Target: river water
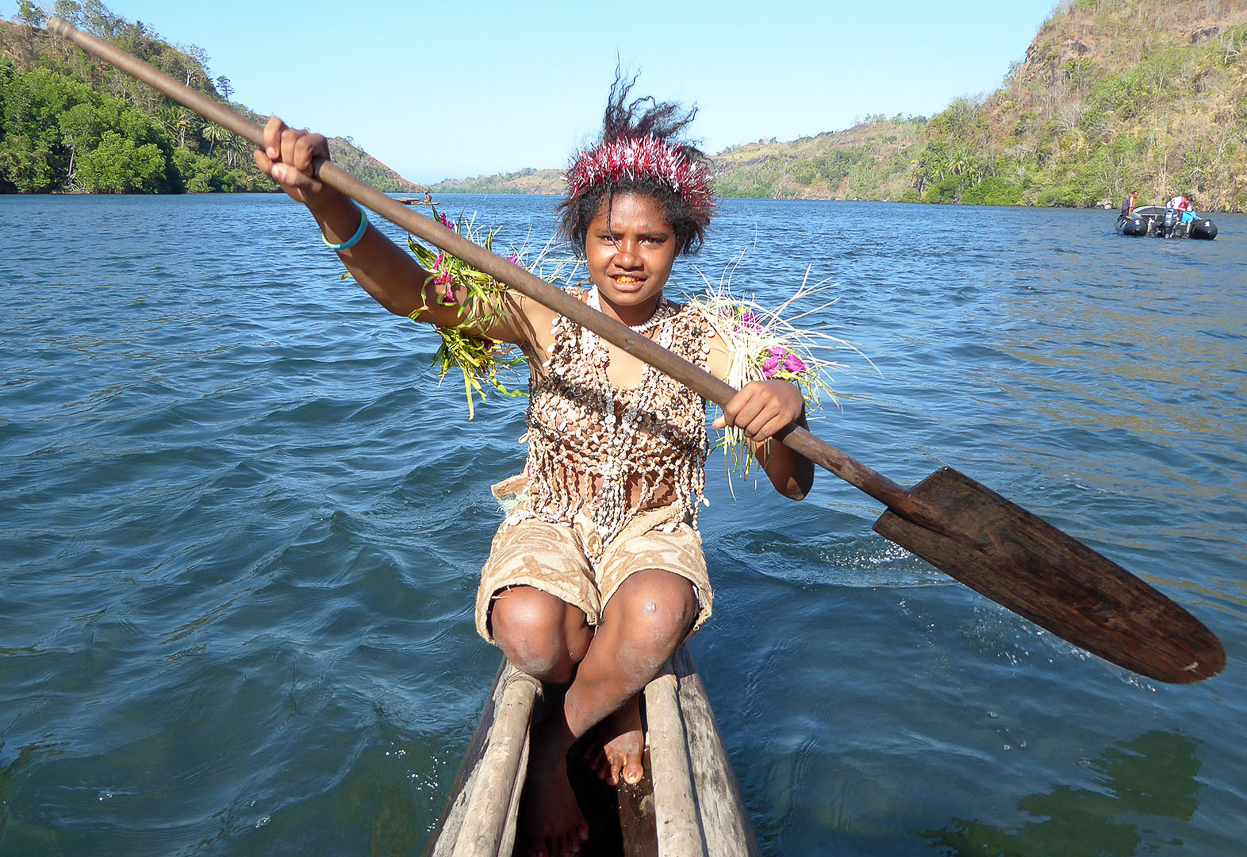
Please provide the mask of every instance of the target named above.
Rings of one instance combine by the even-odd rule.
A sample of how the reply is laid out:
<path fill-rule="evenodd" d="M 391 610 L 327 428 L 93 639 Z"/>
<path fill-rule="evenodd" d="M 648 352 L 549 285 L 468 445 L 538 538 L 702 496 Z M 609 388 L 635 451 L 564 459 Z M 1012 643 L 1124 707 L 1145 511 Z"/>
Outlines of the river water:
<path fill-rule="evenodd" d="M 378 309 L 342 272 L 302 208 L 278 195 L 170 198 L 0 197 L 0 855 L 417 855 L 450 787 L 500 654 L 475 637 L 470 613 L 477 574 L 499 516 L 488 485 L 520 469 L 524 400 L 492 397 L 468 423 L 461 385 L 432 376 L 433 336 Z M 1021 620 L 872 533 L 878 504 L 826 473 L 802 504 L 726 479 L 712 456 L 703 531 L 717 595 L 713 622 L 692 642 L 765 852 L 774 855 L 1241 855 L 1247 847 L 1247 689 L 1242 666 L 1247 643 L 1247 217 L 1221 215 L 1214 243 L 1119 238 L 1110 212 L 727 200 L 695 269 L 681 262 L 672 282 L 690 292 L 732 270 L 733 290 L 774 305 L 804 279 L 833 282 L 836 301 L 806 321 L 848 342 L 831 381 L 840 398 L 812 426 L 816 434 L 905 485 L 949 464 L 1039 514 L 1174 597 L 1222 636 L 1230 659 L 1223 674 L 1197 686 L 1166 686 L 1100 661 Z M 502 228 L 498 241 L 542 245 L 550 234 L 551 198 L 447 197 L 445 208 Z"/>

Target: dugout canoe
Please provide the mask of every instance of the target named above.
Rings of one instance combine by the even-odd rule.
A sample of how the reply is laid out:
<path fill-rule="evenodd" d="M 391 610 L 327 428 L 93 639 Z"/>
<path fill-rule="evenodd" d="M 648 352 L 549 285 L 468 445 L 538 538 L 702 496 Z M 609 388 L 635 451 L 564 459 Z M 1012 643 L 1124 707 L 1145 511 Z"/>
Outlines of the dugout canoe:
<path fill-rule="evenodd" d="M 648 739 L 644 779 L 634 786 L 608 787 L 581 763 L 579 747 L 571 752 L 573 784 L 591 829 L 581 857 L 755 857 L 760 853 L 721 735 L 691 654 L 683 645 L 643 693 L 643 713 Z M 441 817 L 424 853 L 425 857 L 513 857 L 524 840 L 518 828 L 518 811 L 527 761 L 530 723 L 546 714 L 538 681 L 513 669 L 504 658 Z"/>

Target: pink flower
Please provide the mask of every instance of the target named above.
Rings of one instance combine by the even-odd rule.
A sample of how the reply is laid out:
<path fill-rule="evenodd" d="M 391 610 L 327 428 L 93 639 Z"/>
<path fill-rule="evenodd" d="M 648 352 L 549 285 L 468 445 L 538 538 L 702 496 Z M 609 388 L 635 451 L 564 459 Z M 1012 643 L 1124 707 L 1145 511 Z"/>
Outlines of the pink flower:
<path fill-rule="evenodd" d="M 452 231 L 456 231 L 455 226 L 451 224 L 446 215 L 442 213 L 438 213 L 438 217 L 443 226 Z"/>
<path fill-rule="evenodd" d="M 773 347 L 769 349 L 768 356 L 762 363 L 762 370 L 764 378 L 770 379 L 774 377 L 781 367 L 784 356 L 784 349 L 779 347 Z"/>
<path fill-rule="evenodd" d="M 784 359 L 784 368 L 788 371 L 795 374 L 799 374 L 806 371 L 807 367 L 797 354 L 789 352 Z"/>
<path fill-rule="evenodd" d="M 732 320 L 734 329 L 755 332 L 761 331 L 761 327 L 758 314 L 757 313 L 742 306 L 737 305 L 733 309 L 729 310 L 725 309 L 722 314 Z"/>
<path fill-rule="evenodd" d="M 434 283 L 438 285 L 445 285 L 453 282 L 454 277 L 449 265 L 445 264 L 443 255 L 440 254 L 434 267 Z"/>
<path fill-rule="evenodd" d="M 439 253 L 434 268 L 433 284 L 439 286 L 444 286 L 443 295 L 439 300 L 444 304 L 452 304 L 456 302 L 453 290 L 454 275 L 444 253 Z"/>
<path fill-rule="evenodd" d="M 518 255 L 513 255 L 508 257 L 508 261 L 517 266 L 523 267 L 522 263 Z"/>
<path fill-rule="evenodd" d="M 769 379 L 778 375 L 781 371 L 793 375 L 800 374 L 807 371 L 808 367 L 804 362 L 795 352 L 791 352 L 780 346 L 775 346 L 768 349 L 762 362 L 761 367 L 764 378 Z"/>

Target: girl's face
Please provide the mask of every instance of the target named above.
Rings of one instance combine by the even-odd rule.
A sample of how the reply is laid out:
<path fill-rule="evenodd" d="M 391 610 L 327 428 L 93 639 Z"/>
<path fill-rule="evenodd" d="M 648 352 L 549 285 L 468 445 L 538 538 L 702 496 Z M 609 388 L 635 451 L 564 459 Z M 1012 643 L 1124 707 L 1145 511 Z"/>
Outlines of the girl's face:
<path fill-rule="evenodd" d="M 660 203 L 652 197 L 628 193 L 604 201 L 598 213 L 590 222 L 585 241 L 585 254 L 591 280 L 598 287 L 603 309 L 625 323 L 638 325 L 652 315 L 670 274 L 678 249 L 673 230 Z"/>

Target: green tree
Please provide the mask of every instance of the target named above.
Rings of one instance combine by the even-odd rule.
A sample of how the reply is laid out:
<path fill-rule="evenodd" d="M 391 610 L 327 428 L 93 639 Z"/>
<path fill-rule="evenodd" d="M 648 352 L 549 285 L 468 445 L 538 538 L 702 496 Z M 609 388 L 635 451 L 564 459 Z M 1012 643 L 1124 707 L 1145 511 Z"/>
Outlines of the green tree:
<path fill-rule="evenodd" d="M 111 12 L 101 0 L 85 0 L 82 4 L 82 21 L 88 30 L 101 38 L 108 39 L 114 38 L 125 23 L 125 19 Z"/>
<path fill-rule="evenodd" d="M 69 161 L 66 171 L 66 183 L 73 186 L 75 182 L 76 160 L 81 152 L 89 151 L 97 146 L 106 127 L 98 109 L 93 105 L 81 102 L 60 115 L 58 121 L 64 143 L 69 151 Z"/>
<path fill-rule="evenodd" d="M 95 95 L 85 84 L 45 68 L 38 68 L 25 74 L 14 75 L 6 82 L 3 109 L 3 140 L 0 144 L 0 181 L 13 185 L 19 192 L 42 193 L 59 189 L 68 174 L 70 150 L 66 145 L 57 118 L 78 104 L 91 102 Z"/>
<path fill-rule="evenodd" d="M 226 163 L 231 167 L 237 167 L 244 166 L 252 162 L 252 153 L 256 147 L 251 142 L 236 134 L 229 133 L 225 141 L 224 155 Z"/>
<path fill-rule="evenodd" d="M 961 199 L 962 204 L 981 205 L 1004 205 L 1013 206 L 1020 205 L 1022 201 L 1022 190 L 1020 186 L 1015 185 L 1000 177 L 994 176 L 987 178 L 965 191 Z"/>
<path fill-rule="evenodd" d="M 85 23 L 85 18 L 81 4 L 72 0 L 57 0 L 54 5 L 53 9 L 56 16 L 77 27 L 82 27 Z"/>
<path fill-rule="evenodd" d="M 937 182 L 929 186 L 923 196 L 923 201 L 928 203 L 951 204 L 960 202 L 964 184 L 963 180 L 955 174 L 949 174 Z"/>
<path fill-rule="evenodd" d="M 174 153 L 174 165 L 186 191 L 196 193 L 231 191 L 247 189 L 244 181 L 238 180 L 238 174 L 228 169 L 221 161 L 196 153 L 185 147 L 178 147 Z"/>
<path fill-rule="evenodd" d="M 42 27 L 45 20 L 44 12 L 30 0 L 19 0 L 18 5 L 17 20 L 21 23 L 34 28 L 38 28 Z"/>
<path fill-rule="evenodd" d="M 6 137 L 0 149 L 0 185 L 11 187 L 20 193 L 46 193 L 58 187 L 58 177 L 53 165 L 53 154 L 45 141 L 25 135 Z"/>
<path fill-rule="evenodd" d="M 178 115 L 176 126 L 177 141 L 179 146 L 187 146 L 190 140 L 196 136 L 202 122 L 199 116 L 186 108 L 178 108 Z"/>
<path fill-rule="evenodd" d="M 206 154 L 211 155 L 218 146 L 227 140 L 229 133 L 224 127 L 212 122 L 204 123 L 201 134 L 203 138 L 208 144 L 208 149 Z"/>
<path fill-rule="evenodd" d="M 98 147 L 80 157 L 77 173 L 78 180 L 90 193 L 157 192 L 165 181 L 166 163 L 164 155 L 156 145 L 148 143 L 141 146 L 113 131 L 105 131 Z"/>
<path fill-rule="evenodd" d="M 14 67 L 11 61 L 4 57 L 0 57 L 0 144 L 2 144 L 4 137 L 5 95 L 11 86 L 16 74 Z"/>

